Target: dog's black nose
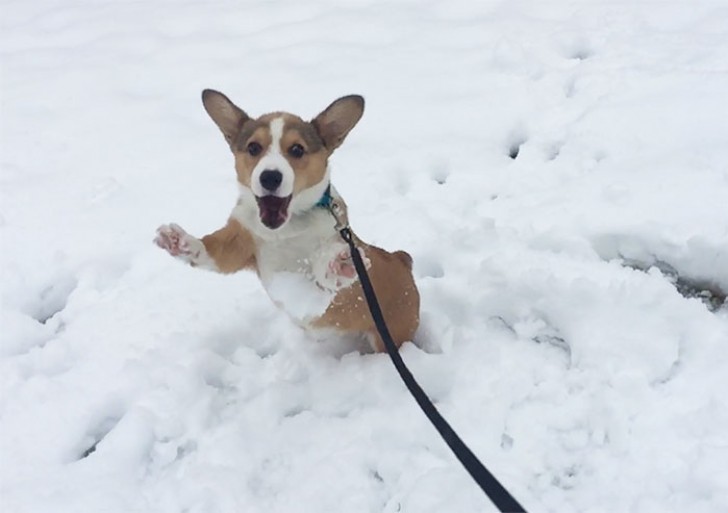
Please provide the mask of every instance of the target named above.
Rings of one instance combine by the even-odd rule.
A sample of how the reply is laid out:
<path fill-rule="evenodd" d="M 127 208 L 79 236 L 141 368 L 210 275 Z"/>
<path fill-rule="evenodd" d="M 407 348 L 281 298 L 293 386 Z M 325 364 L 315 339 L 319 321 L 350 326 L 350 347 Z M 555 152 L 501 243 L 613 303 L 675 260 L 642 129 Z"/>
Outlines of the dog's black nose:
<path fill-rule="evenodd" d="M 277 170 L 264 170 L 260 176 L 260 182 L 263 188 L 271 192 L 275 191 L 280 185 L 283 177 L 281 172 Z"/>

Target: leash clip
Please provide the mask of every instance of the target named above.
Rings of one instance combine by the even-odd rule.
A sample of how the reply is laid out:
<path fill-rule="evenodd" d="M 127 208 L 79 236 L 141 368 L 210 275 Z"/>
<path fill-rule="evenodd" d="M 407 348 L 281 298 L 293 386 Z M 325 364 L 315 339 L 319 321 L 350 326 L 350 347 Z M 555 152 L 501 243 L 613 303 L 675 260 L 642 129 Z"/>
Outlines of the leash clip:
<path fill-rule="evenodd" d="M 349 228 L 348 218 L 345 211 L 340 204 L 338 200 L 332 199 L 327 208 L 334 218 L 336 222 L 335 228 L 339 233 Z"/>

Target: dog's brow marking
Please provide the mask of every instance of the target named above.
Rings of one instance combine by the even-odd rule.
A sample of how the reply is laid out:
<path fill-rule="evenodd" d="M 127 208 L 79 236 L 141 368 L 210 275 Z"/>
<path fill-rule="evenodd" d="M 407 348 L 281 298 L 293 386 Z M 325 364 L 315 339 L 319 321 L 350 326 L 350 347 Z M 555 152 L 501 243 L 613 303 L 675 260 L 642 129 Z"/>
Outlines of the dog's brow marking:
<path fill-rule="evenodd" d="M 272 140 L 271 145 L 269 151 L 275 154 L 282 154 L 280 144 L 283 134 L 284 123 L 284 119 L 282 117 L 278 117 L 270 121 L 270 129 Z"/>
<path fill-rule="evenodd" d="M 263 189 L 260 183 L 260 176 L 266 170 L 278 170 L 282 175 L 282 180 L 274 195 L 280 197 L 286 197 L 293 193 L 295 177 L 295 172 L 283 153 L 280 147 L 283 135 L 285 122 L 285 118 L 280 116 L 271 120 L 267 123 L 271 138 L 270 145 L 265 154 L 257 163 L 251 175 L 252 191 L 258 197 L 267 195 L 270 193 Z"/>

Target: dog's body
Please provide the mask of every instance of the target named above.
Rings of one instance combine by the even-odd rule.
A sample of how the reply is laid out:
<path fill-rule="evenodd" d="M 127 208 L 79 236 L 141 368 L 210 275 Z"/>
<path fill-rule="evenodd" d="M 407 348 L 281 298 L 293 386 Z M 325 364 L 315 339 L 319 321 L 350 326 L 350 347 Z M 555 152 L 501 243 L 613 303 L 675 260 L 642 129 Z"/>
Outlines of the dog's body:
<path fill-rule="evenodd" d="M 221 93 L 207 90 L 202 93 L 205 108 L 222 132 L 234 155 L 240 195 L 226 226 L 200 239 L 195 238 L 175 224 L 159 227 L 155 242 L 174 256 L 194 266 L 224 273 L 231 273 L 244 269 L 256 270 L 270 298 L 304 328 L 365 336 L 376 350 L 384 350 L 368 309 L 348 249 L 335 228 L 337 222 L 327 207 L 332 201 L 340 208 L 341 216 L 346 216 L 346 205 L 330 183 L 328 158 L 362 116 L 364 103 L 360 96 L 347 96 L 336 101 L 309 123 L 291 114 L 278 112 L 252 119 Z M 419 295 L 412 276 L 410 255 L 402 251 L 392 253 L 364 243 L 355 237 L 357 247 L 363 256 L 392 336 L 397 345 L 412 339 L 419 323 Z"/>

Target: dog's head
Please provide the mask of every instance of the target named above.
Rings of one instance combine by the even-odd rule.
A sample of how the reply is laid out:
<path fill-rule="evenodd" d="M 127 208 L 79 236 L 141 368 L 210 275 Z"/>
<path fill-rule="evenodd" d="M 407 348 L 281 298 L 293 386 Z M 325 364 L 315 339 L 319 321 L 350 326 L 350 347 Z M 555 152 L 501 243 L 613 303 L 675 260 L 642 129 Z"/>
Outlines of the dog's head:
<path fill-rule="evenodd" d="M 276 112 L 253 119 L 221 93 L 210 89 L 202 92 L 202 98 L 205 109 L 222 132 L 234 155 L 237 178 L 246 196 L 250 193 L 257 203 L 259 219 L 263 226 L 271 230 L 277 229 L 284 225 L 292 215 L 313 208 L 321 198 L 329 184 L 328 159 L 363 115 L 364 100 L 361 96 L 351 95 L 336 100 L 310 122 L 305 121 L 296 115 L 283 112 Z"/>

